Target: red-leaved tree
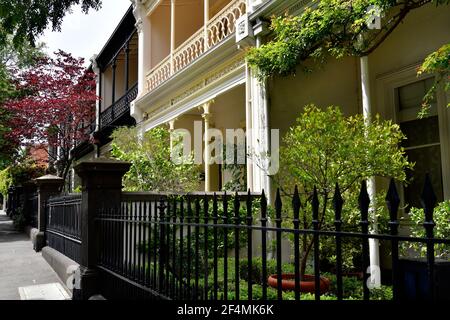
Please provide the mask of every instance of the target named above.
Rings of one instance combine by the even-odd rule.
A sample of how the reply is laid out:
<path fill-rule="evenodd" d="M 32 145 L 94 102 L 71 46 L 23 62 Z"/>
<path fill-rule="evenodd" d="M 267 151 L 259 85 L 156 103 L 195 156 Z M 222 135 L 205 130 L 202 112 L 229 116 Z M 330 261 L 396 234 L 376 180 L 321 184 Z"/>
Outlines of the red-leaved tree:
<path fill-rule="evenodd" d="M 57 51 L 54 58 L 46 57 L 39 59 L 33 67 L 25 70 L 14 70 L 16 88 L 21 94 L 16 98 L 5 102 L 5 108 L 11 111 L 12 115 L 10 121 L 13 129 L 10 133 L 11 139 L 20 139 L 21 145 L 40 145 L 45 144 L 49 146 L 49 159 L 54 165 L 59 176 L 65 179 L 70 169 L 72 158 L 69 153 L 78 142 L 88 138 L 88 126 L 95 120 L 95 103 L 97 99 L 95 85 L 95 74 L 84 67 L 84 59 L 78 59 L 62 51 Z"/>

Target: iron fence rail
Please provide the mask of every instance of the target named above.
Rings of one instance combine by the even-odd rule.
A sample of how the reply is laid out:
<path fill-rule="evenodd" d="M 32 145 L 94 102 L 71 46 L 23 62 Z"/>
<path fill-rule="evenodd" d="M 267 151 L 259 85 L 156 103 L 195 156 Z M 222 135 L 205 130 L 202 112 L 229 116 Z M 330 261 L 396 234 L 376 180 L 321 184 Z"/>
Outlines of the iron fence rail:
<path fill-rule="evenodd" d="M 300 300 L 305 296 L 301 289 L 301 281 L 307 280 L 302 271 L 300 245 L 306 238 L 310 240 L 312 278 L 314 283 L 313 299 L 318 300 L 323 299 L 322 285 L 324 281 L 320 257 L 321 241 L 328 238 L 334 244 L 336 285 L 335 292 L 337 300 L 344 299 L 343 245 L 350 239 L 356 241 L 361 251 L 360 270 L 363 274 L 360 284 L 363 300 L 369 300 L 372 294 L 368 284 L 369 275 L 366 271 L 369 266 L 369 239 L 378 239 L 391 243 L 391 281 L 394 301 L 404 297 L 400 274 L 401 270 L 399 247 L 401 242 L 419 243 L 427 247 L 426 268 L 428 287 L 426 297 L 433 300 L 436 290 L 434 245 L 439 244 L 450 245 L 450 239 L 439 239 L 434 237 L 433 209 L 436 203 L 430 182 L 427 178 L 422 198 L 426 215 L 423 223 L 428 235 L 423 238 L 398 235 L 398 219 L 399 199 L 395 184 L 391 183 L 386 199 L 387 207 L 390 215 L 389 234 L 373 234 L 369 232 L 369 200 L 365 182 L 361 186 L 359 201 L 360 221 L 349 231 L 342 219 L 343 200 L 338 185 L 333 197 L 334 229 L 323 230 L 323 219 L 318 212 L 321 207 L 317 190 L 311 196 L 308 214 L 311 223 L 306 228 L 300 214 L 305 212 L 297 188 L 291 198 L 292 204 L 285 206 L 278 191 L 273 211 L 268 208 L 265 195 L 251 193 L 231 195 L 225 193 L 195 194 L 182 195 L 176 194 L 124 193 L 120 208 L 100 212 L 97 218 L 100 236 L 99 266 L 103 279 L 107 279 L 101 293 L 108 298 L 179 299 L 191 300 L 246 299 L 285 299 L 283 280 L 286 275 L 284 269 L 284 239 L 291 239 L 294 247 L 292 261 L 293 270 L 289 276 L 293 284 L 293 299 Z M 269 275 L 274 281 L 268 282 Z"/>
<path fill-rule="evenodd" d="M 79 263 L 81 256 L 81 201 L 81 194 L 71 194 L 66 196 L 51 197 L 46 205 L 46 237 L 47 245 L 62 253 L 73 260 Z"/>

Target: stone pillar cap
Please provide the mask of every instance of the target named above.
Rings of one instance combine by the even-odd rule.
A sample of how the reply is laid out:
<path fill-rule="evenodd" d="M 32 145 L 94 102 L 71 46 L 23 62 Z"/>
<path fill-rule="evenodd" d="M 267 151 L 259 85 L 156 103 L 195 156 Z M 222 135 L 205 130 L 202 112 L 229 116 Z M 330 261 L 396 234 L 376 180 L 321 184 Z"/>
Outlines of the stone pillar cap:
<path fill-rule="evenodd" d="M 92 159 L 78 163 L 74 168 L 76 172 L 94 171 L 101 172 L 101 171 L 106 172 L 125 172 L 129 170 L 131 163 L 119 160 L 107 158 L 95 158 L 97 159 Z"/>
<path fill-rule="evenodd" d="M 38 183 L 53 183 L 51 182 L 59 183 L 64 180 L 61 177 L 49 174 L 46 175 L 42 176 L 33 180 Z"/>

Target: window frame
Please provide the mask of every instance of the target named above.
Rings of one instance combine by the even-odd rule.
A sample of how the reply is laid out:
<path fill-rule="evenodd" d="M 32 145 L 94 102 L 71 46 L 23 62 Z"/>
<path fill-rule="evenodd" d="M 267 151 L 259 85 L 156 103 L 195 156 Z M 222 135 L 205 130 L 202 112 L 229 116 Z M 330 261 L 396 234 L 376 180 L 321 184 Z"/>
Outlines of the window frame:
<path fill-rule="evenodd" d="M 398 88 L 419 81 L 434 77 L 436 75 L 424 74 L 418 76 L 417 71 L 422 62 L 418 62 L 378 76 L 376 78 L 377 99 L 379 103 L 379 112 L 384 115 L 387 119 L 391 119 L 398 124 L 414 119 L 412 115 L 413 111 L 409 111 L 408 117 L 401 117 L 396 94 Z M 441 159 L 442 182 L 444 199 L 450 199 L 450 108 L 446 107 L 450 96 L 448 92 L 446 93 L 440 85 L 436 93 L 436 107 L 431 109 L 430 113 L 438 116 Z M 399 188 L 400 190 L 399 194 L 403 204 L 404 203 L 403 188 Z"/>

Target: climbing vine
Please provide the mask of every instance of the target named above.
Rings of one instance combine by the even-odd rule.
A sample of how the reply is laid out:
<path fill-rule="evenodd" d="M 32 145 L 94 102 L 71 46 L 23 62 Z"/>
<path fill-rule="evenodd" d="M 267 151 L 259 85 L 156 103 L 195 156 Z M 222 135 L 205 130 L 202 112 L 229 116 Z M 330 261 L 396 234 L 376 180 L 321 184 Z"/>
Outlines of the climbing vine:
<path fill-rule="evenodd" d="M 391 0 L 316 0 L 299 16 L 286 15 L 272 18 L 271 29 L 274 35 L 273 39 L 260 47 L 250 49 L 247 55 L 247 61 L 260 78 L 276 75 L 284 76 L 294 73 L 298 64 L 311 57 L 322 62 L 328 55 L 338 58 L 345 56 L 362 56 L 370 54 L 386 39 L 411 11 L 430 3 L 437 5 L 449 4 L 449 0 L 405 0 L 401 1 Z M 371 24 L 376 16 L 381 16 L 380 28 L 371 28 Z"/>
<path fill-rule="evenodd" d="M 427 115 L 432 103 L 435 98 L 436 91 L 441 84 L 444 91 L 450 90 L 450 43 L 444 45 L 436 51 L 428 55 L 421 66 L 418 71 L 418 76 L 424 73 L 435 74 L 435 80 L 433 86 L 429 90 L 424 97 L 422 107 L 418 117 L 423 117 Z M 447 105 L 447 107 L 450 107 L 450 101 Z"/>

